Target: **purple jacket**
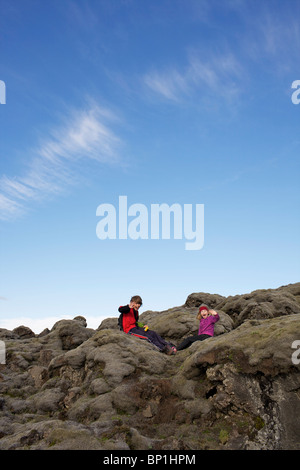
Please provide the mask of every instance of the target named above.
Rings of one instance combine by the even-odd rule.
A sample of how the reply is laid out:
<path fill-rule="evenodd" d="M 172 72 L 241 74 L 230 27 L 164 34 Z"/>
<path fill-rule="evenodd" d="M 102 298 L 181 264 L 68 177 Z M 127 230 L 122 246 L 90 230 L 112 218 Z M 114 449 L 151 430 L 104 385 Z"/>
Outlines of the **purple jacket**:
<path fill-rule="evenodd" d="M 212 336 L 214 335 L 214 325 L 219 319 L 220 318 L 218 314 L 216 315 L 211 315 L 204 319 L 203 317 L 200 321 L 198 335 L 202 334 L 206 334 Z"/>

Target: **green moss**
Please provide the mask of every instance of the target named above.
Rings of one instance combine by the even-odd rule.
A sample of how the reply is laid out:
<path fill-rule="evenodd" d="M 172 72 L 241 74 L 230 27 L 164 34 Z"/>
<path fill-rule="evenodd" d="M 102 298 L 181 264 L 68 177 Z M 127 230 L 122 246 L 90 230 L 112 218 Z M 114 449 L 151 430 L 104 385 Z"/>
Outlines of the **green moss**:
<path fill-rule="evenodd" d="M 221 444 L 225 445 L 229 438 L 229 434 L 227 430 L 223 429 L 221 429 L 219 435 L 219 439 L 221 443 Z"/>
<path fill-rule="evenodd" d="M 53 430 L 52 431 L 48 437 L 49 443 L 49 447 L 51 447 L 57 444 L 70 439 L 87 438 L 89 437 L 89 434 L 88 434 L 84 431 L 71 430 L 62 428 L 58 428 Z"/>
<path fill-rule="evenodd" d="M 263 428 L 264 428 L 265 424 L 264 420 L 259 416 L 257 416 L 254 421 L 254 423 L 255 429 L 259 431 L 260 430 Z"/>

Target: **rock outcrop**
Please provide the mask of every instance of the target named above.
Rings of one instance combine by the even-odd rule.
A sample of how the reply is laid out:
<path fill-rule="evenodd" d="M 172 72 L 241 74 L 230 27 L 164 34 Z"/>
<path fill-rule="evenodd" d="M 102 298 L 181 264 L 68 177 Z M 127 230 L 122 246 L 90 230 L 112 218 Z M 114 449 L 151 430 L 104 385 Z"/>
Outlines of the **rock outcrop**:
<path fill-rule="evenodd" d="M 27 327 L 21 326 L 11 331 L 0 329 L 0 338 L 6 345 L 6 363 L 0 366 L 0 449 L 54 449 L 149 450 L 248 449 L 300 449 L 300 435 L 300 283 L 275 289 L 255 291 L 251 293 L 227 298 L 216 294 L 198 293 L 189 295 L 184 305 L 160 312 L 146 311 L 139 318 L 162 336 L 176 344 L 184 338 L 197 332 L 198 324 L 196 313 L 200 304 L 204 302 L 219 312 L 220 319 L 215 328 L 215 337 L 196 343 L 172 356 L 163 355 L 149 343 L 125 334 L 118 329 L 117 317 L 105 319 L 96 331 L 87 327 L 84 317 L 58 321 L 52 328 L 37 335 Z"/>

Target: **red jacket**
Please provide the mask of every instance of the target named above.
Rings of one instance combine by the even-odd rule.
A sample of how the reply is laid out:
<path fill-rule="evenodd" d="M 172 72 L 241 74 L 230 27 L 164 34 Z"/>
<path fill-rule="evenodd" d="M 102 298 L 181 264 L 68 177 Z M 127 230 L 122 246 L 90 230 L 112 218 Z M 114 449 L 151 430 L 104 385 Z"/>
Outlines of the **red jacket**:
<path fill-rule="evenodd" d="M 137 326 L 136 323 L 138 320 L 138 313 L 139 312 L 134 309 L 129 307 L 129 305 L 125 305 L 127 306 L 120 306 L 118 310 L 121 314 L 119 318 L 119 325 L 122 330 L 126 333 L 127 333 L 133 328 Z"/>

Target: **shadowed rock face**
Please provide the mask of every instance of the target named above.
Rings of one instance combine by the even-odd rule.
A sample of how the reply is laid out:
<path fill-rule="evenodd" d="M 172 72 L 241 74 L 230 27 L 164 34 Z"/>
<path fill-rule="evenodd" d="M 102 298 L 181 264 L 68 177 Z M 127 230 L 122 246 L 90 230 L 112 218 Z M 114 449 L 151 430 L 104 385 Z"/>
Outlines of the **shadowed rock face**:
<path fill-rule="evenodd" d="M 167 339 L 177 344 L 185 337 L 197 333 L 198 323 L 196 316 L 200 304 L 205 303 L 219 312 L 220 319 L 215 328 L 215 337 L 199 342 L 173 356 L 164 355 L 152 347 L 150 343 L 127 335 L 118 330 L 117 317 L 105 319 L 97 330 L 87 329 L 84 317 L 58 321 L 52 328 L 37 336 L 24 325 L 11 331 L 0 329 L 0 338 L 6 345 L 6 364 L 0 365 L 0 449 L 73 449 L 132 450 L 263 449 L 300 449 L 300 370 L 300 283 L 271 290 L 260 290 L 247 294 L 225 298 L 217 294 L 195 293 L 188 296 L 184 305 L 161 312 L 146 311 L 140 317 L 141 321 Z"/>

